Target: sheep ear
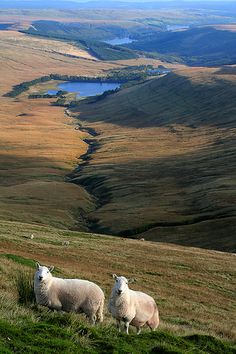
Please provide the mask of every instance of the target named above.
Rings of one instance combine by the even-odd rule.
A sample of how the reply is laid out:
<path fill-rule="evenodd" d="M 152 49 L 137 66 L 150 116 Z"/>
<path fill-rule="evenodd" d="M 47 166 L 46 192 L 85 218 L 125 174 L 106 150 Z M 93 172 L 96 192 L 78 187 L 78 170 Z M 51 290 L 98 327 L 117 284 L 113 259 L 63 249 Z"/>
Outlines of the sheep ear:
<path fill-rule="evenodd" d="M 36 262 L 35 264 L 37 269 L 39 269 L 40 265 L 39 262 Z"/>
<path fill-rule="evenodd" d="M 119 277 L 115 274 L 112 275 L 113 279 L 117 279 Z"/>
<path fill-rule="evenodd" d="M 54 266 L 50 266 L 52 267 L 49 267 L 49 271 L 52 272 L 54 270 Z"/>
<path fill-rule="evenodd" d="M 128 278 L 128 283 L 132 283 L 136 282 L 136 279 L 132 278 L 130 278 L 129 280 Z"/>

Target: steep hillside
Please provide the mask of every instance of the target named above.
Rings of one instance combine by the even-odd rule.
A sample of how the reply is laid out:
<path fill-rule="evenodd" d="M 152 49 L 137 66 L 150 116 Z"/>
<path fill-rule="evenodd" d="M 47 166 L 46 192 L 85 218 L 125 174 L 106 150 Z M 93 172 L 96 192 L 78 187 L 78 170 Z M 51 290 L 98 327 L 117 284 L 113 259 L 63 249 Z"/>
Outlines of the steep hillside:
<path fill-rule="evenodd" d="M 213 66 L 229 64 L 236 64 L 236 35 L 234 32 L 225 30 L 217 30 L 216 28 L 208 27 L 196 28 L 184 31 L 168 32 L 156 34 L 148 40 L 135 42 L 129 45 L 129 48 L 149 52 L 153 52 L 173 56 L 188 65 L 197 66 Z"/>
<path fill-rule="evenodd" d="M 166 126 L 173 124 L 181 124 L 189 127 L 214 126 L 220 128 L 229 128 L 235 126 L 236 108 L 234 102 L 236 95 L 236 83 L 235 79 L 228 76 L 214 74 L 215 70 L 210 71 L 206 70 L 193 69 L 192 71 L 181 71 L 179 74 L 171 73 L 160 78 L 156 78 L 127 89 L 99 103 L 89 106 L 86 112 L 96 107 L 96 114 L 89 115 L 88 121 L 104 120 L 105 122 L 114 123 L 123 126 L 139 128 L 149 127 Z M 219 71 L 220 74 L 225 72 Z"/>
<path fill-rule="evenodd" d="M 73 173 L 71 182 L 84 186 L 92 195 L 97 196 L 97 209 L 89 214 L 90 226 L 93 230 L 136 237 L 142 233 L 149 239 L 231 251 L 236 249 L 234 234 L 235 224 L 235 147 L 234 143 L 235 131 L 235 109 L 236 85 L 232 77 L 225 75 L 216 75 L 213 70 L 194 69 L 148 81 L 143 84 L 126 89 L 97 103 L 82 103 L 77 109 L 80 121 L 96 130 L 99 134 L 91 150 L 90 158 Z"/>
<path fill-rule="evenodd" d="M 187 352 L 201 354 L 235 354 L 235 347 L 232 343 L 235 338 L 235 303 L 234 299 L 236 258 L 233 254 L 170 245 L 159 243 L 145 242 L 92 234 L 65 231 L 54 228 L 13 222 L 0 222 L 0 256 L 1 260 L 0 305 L 0 353 L 43 353 L 90 353 L 133 353 L 182 353 Z M 94 281 L 103 288 L 107 301 L 113 282 L 112 273 L 122 274 L 137 279 L 131 288 L 147 292 L 154 297 L 159 307 L 161 323 L 157 332 L 151 333 L 145 328 L 138 337 L 132 329 L 129 337 L 118 333 L 110 316 L 106 311 L 104 323 L 99 326 L 91 327 L 82 315 L 75 316 L 62 313 L 54 313 L 35 306 L 30 302 L 18 304 L 20 284 L 19 275 L 33 278 L 35 260 L 47 265 L 55 265 L 55 275 L 62 277 L 77 277 Z M 70 240 L 70 246 L 62 246 L 64 240 Z M 33 232 L 34 240 L 29 238 Z"/>

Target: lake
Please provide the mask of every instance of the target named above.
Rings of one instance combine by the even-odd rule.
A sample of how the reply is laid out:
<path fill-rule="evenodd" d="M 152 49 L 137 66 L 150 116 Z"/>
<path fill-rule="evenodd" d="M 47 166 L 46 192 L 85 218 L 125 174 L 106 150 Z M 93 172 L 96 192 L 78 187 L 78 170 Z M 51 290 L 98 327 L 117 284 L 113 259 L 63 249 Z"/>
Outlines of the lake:
<path fill-rule="evenodd" d="M 77 97 L 86 97 L 93 96 L 104 93 L 106 91 L 111 90 L 115 90 L 115 89 L 120 87 L 120 83 L 118 82 L 114 83 L 108 82 L 101 82 L 103 83 L 97 82 L 63 82 L 57 86 L 57 90 L 48 90 L 47 94 L 56 94 L 59 90 L 66 91 L 70 93 L 78 93 Z"/>
<path fill-rule="evenodd" d="M 174 31 L 188 29 L 191 27 L 188 25 L 167 25 L 166 27 L 167 31 Z"/>
<path fill-rule="evenodd" d="M 6 30 L 10 28 L 13 24 L 12 23 L 8 24 L 10 23 L 6 24 L 2 23 L 1 25 L 0 23 L 0 30 Z"/>
<path fill-rule="evenodd" d="M 135 40 L 130 39 L 129 37 L 125 37 L 121 38 L 120 37 L 116 37 L 116 38 L 110 40 L 106 40 L 102 42 L 112 45 L 119 45 L 131 43 Z"/>

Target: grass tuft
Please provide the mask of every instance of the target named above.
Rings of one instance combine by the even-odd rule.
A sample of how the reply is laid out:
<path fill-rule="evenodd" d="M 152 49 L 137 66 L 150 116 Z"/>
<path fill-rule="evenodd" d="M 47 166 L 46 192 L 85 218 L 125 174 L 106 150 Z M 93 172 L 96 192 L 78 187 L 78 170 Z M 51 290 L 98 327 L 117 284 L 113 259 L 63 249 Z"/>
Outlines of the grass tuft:
<path fill-rule="evenodd" d="M 35 303 L 35 298 L 33 280 L 33 273 L 29 271 L 19 271 L 16 276 L 14 280 L 18 296 L 18 303 L 22 305 L 30 305 Z"/>

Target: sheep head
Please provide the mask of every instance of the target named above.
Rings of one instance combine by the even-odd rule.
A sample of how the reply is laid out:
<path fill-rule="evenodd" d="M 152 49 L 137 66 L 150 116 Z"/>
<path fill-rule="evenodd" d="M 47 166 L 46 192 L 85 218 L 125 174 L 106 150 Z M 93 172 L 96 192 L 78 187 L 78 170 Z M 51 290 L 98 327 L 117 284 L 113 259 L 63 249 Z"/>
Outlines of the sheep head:
<path fill-rule="evenodd" d="M 113 278 L 115 279 L 115 283 L 113 288 L 116 294 L 118 295 L 122 295 L 129 287 L 128 288 L 128 283 L 131 283 L 135 280 L 131 279 L 127 279 L 126 277 L 122 276 L 118 276 L 115 274 L 113 274 Z"/>
<path fill-rule="evenodd" d="M 52 276 L 51 272 L 53 271 L 54 267 L 51 267 L 41 266 L 37 261 L 36 266 L 37 268 L 35 276 L 38 281 L 40 282 L 44 282 L 51 278 Z"/>

